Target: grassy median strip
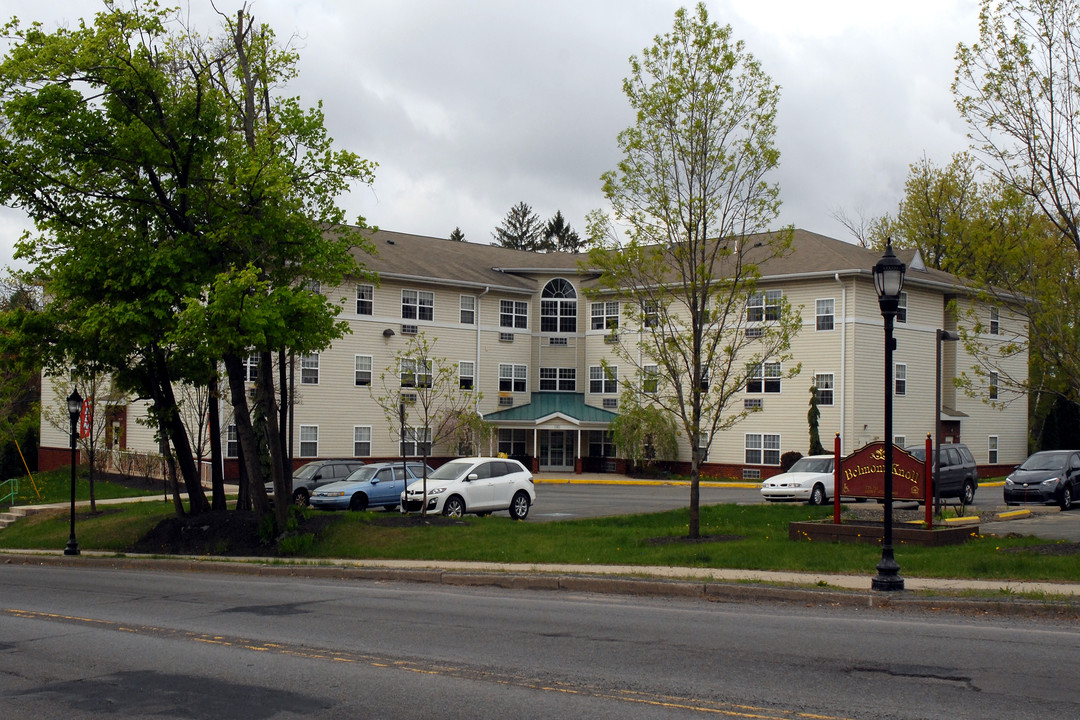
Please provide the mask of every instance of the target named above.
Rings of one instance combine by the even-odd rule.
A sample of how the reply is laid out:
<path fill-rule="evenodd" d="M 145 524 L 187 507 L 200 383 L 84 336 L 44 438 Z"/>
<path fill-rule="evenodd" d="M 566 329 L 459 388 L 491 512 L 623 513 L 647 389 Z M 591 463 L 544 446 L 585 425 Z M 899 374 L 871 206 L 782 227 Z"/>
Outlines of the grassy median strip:
<path fill-rule="evenodd" d="M 820 543 L 788 540 L 787 526 L 791 521 L 828 518 L 831 510 L 797 505 L 716 505 L 701 508 L 702 541 L 687 541 L 687 510 L 640 515 L 543 523 L 514 522 L 504 516 L 468 517 L 459 522 L 403 525 L 396 513 L 383 511 L 324 513 L 307 510 L 308 515 L 322 515 L 326 523 L 300 555 L 310 558 L 445 560 L 526 563 L 647 565 L 772 570 L 829 573 L 872 573 L 881 551 L 876 544 Z M 974 537 L 963 545 L 933 548 L 898 545 L 895 553 L 904 575 L 927 577 L 1080 581 L 1077 547 L 1033 538 Z M 81 508 L 77 513 L 77 536 L 83 550 L 130 551 L 136 540 L 173 513 L 171 504 L 163 501 L 109 506 L 96 516 Z M 0 533 L 0 547 L 62 549 L 68 537 L 68 514 L 63 511 L 47 511 L 22 519 Z"/>

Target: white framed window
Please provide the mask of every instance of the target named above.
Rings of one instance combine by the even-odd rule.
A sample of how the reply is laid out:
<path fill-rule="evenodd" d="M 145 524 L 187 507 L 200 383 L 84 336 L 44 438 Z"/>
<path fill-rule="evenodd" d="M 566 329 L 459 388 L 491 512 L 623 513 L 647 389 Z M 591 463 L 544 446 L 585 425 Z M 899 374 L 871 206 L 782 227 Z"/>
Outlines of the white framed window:
<path fill-rule="evenodd" d="M 899 323 L 907 323 L 908 294 L 902 291 L 900 294 L 899 301 L 895 321 Z"/>
<path fill-rule="evenodd" d="M 354 440 L 353 457 L 367 457 L 371 455 L 371 449 L 372 431 L 371 426 L 354 426 Z"/>
<path fill-rule="evenodd" d="M 528 329 L 528 303 L 523 301 L 500 300 L 500 327 L 519 329 Z"/>
<path fill-rule="evenodd" d="M 781 393 L 782 364 L 778 362 L 765 362 L 752 367 L 748 370 L 746 393 Z"/>
<path fill-rule="evenodd" d="M 523 364 L 499 364 L 499 388 L 500 392 L 527 392 L 527 366 Z"/>
<path fill-rule="evenodd" d="M 461 324 L 471 325 L 475 323 L 476 296 L 462 295 L 459 298 L 459 320 Z"/>
<path fill-rule="evenodd" d="M 422 291 L 405 289 L 401 291 L 401 317 L 404 319 L 433 321 L 434 293 L 429 291 Z"/>
<path fill-rule="evenodd" d="M 999 391 L 999 376 L 997 372 L 990 372 L 988 380 L 988 393 L 989 399 L 994 400 L 998 399 Z"/>
<path fill-rule="evenodd" d="M 408 358 L 402 358 L 400 361 L 399 370 L 401 387 L 431 388 L 432 383 L 432 359 L 423 360 Z"/>
<path fill-rule="evenodd" d="M 576 392 L 576 368 L 540 368 L 539 385 L 539 390 L 545 391 Z"/>
<path fill-rule="evenodd" d="M 992 335 L 996 335 L 1000 334 L 1000 315 L 998 307 L 989 307 L 989 333 Z"/>
<path fill-rule="evenodd" d="M 590 328 L 593 330 L 614 330 L 618 328 L 619 322 L 620 305 L 618 301 L 606 301 L 604 302 L 595 302 L 591 304 L 591 323 Z"/>
<path fill-rule="evenodd" d="M 998 436 L 994 435 L 990 435 L 988 438 L 988 462 L 991 464 L 998 464 Z"/>
<path fill-rule="evenodd" d="M 248 355 L 244 361 L 244 371 L 246 382 L 256 382 L 258 378 L 258 355 Z"/>
<path fill-rule="evenodd" d="M 226 440 L 225 455 L 229 458 L 235 458 L 239 456 L 239 445 L 236 425 L 232 424 L 226 426 Z"/>
<path fill-rule="evenodd" d="M 781 303 L 783 295 L 782 290 L 765 290 L 767 291 L 754 293 L 749 299 L 747 311 L 747 320 L 751 322 L 776 321 L 780 319 Z"/>
<path fill-rule="evenodd" d="M 372 382 L 372 356 L 368 355 L 355 355 L 354 361 L 355 365 L 355 379 L 354 381 L 356 386 L 370 386 Z"/>
<path fill-rule="evenodd" d="M 816 331 L 830 331 L 834 329 L 835 323 L 835 301 L 832 297 L 825 299 L 816 299 Z"/>
<path fill-rule="evenodd" d="M 400 445 L 400 454 L 405 457 L 423 455 L 430 455 L 431 449 L 431 428 L 406 427 L 404 437 Z"/>
<path fill-rule="evenodd" d="M 613 394 L 618 392 L 618 366 L 591 366 L 589 370 L 590 375 L 589 380 L 589 392 L 593 394 Z"/>
<path fill-rule="evenodd" d="M 318 443 L 319 427 L 314 425 L 299 425 L 299 457 L 319 457 Z"/>
<path fill-rule="evenodd" d="M 547 283 L 541 293 L 541 332 L 548 332 L 572 333 L 577 331 L 577 295 L 572 284 L 562 278 L 555 278 Z"/>
<path fill-rule="evenodd" d="M 369 316 L 373 314 L 373 302 L 374 286 L 370 284 L 357 284 L 356 289 L 356 313 L 359 315 L 367 315 Z"/>
<path fill-rule="evenodd" d="M 896 364 L 894 367 L 894 393 L 898 396 L 906 396 L 906 371 L 907 367 L 906 364 Z"/>
<path fill-rule="evenodd" d="M 660 321 L 659 314 L 659 306 L 656 300 L 647 300 L 642 302 L 641 306 L 643 319 L 643 325 L 647 328 L 654 328 L 658 326 Z"/>
<path fill-rule="evenodd" d="M 602 430 L 590 430 L 588 434 L 588 457 L 597 458 L 610 458 L 616 456 L 617 450 L 613 438 L 609 432 Z"/>
<path fill-rule="evenodd" d="M 780 465 L 780 458 L 781 435 L 777 434 L 765 434 L 747 433 L 745 437 L 745 464 L 764 465 Z"/>
<path fill-rule="evenodd" d="M 509 457 L 518 456 L 524 456 L 526 453 L 528 432 L 524 429 L 500 428 L 498 432 L 498 452 Z"/>
<path fill-rule="evenodd" d="M 834 403 L 834 373 L 817 373 L 815 376 L 815 389 L 817 400 L 819 406 L 832 406 Z"/>
<path fill-rule="evenodd" d="M 463 390 L 470 390 L 474 389 L 475 379 L 475 363 L 471 361 L 460 361 L 458 364 L 459 388 Z"/>
<path fill-rule="evenodd" d="M 311 354 L 302 356 L 301 361 L 301 384 L 308 385 L 319 385 L 320 357 L 318 353 Z"/>
<path fill-rule="evenodd" d="M 699 446 L 702 451 L 701 457 L 701 461 L 705 462 L 709 461 L 709 456 L 711 448 L 710 435 L 708 431 L 701 430 L 699 433 Z"/>
<path fill-rule="evenodd" d="M 659 386 L 659 365 L 644 365 L 642 368 L 642 390 L 646 393 L 657 393 Z"/>
<path fill-rule="evenodd" d="M 317 280 L 310 280 L 307 284 L 308 290 L 315 294 L 321 294 L 321 282 Z"/>
<path fill-rule="evenodd" d="M 893 444 L 898 447 L 903 448 L 907 445 L 906 436 L 904 435 L 895 435 L 893 440 Z"/>

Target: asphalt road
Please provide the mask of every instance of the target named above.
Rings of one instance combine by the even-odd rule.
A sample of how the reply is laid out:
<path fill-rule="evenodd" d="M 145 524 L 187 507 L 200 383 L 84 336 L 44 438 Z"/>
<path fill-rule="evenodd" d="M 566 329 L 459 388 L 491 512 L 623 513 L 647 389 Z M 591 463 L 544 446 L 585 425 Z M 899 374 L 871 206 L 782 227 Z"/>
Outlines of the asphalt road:
<path fill-rule="evenodd" d="M 694 601 L 386 583 L 35 566 L 0 564 L 0 711 L 4 718 L 75 719 L 108 717 L 258 720 L 274 718 L 615 718 L 793 718 L 1044 719 L 1080 717 L 1071 675 L 1080 642 L 1080 630 L 1069 624 L 954 615 Z"/>

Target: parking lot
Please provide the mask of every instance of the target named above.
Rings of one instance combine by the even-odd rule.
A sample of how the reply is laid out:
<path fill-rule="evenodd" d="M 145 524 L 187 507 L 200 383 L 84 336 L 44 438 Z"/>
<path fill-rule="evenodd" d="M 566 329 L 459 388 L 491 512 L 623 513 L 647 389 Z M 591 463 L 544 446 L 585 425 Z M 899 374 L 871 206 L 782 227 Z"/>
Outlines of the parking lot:
<path fill-rule="evenodd" d="M 537 473 L 537 502 L 530 513 L 528 521 L 539 522 L 666 511 L 686 507 L 690 501 L 688 485 L 640 484 L 629 483 L 625 477 L 617 475 L 573 476 Z M 1000 486 L 980 486 L 976 494 L 976 507 L 1004 512 L 1028 509 L 1029 517 L 980 524 L 981 534 L 1005 535 L 1013 533 L 1069 542 L 1080 542 L 1080 508 L 1065 513 L 1052 506 L 1005 507 Z M 722 486 L 703 484 L 700 489 L 701 505 L 724 503 L 757 504 L 764 502 L 757 487 L 748 483 Z M 906 507 L 914 505 L 897 503 L 897 507 Z"/>

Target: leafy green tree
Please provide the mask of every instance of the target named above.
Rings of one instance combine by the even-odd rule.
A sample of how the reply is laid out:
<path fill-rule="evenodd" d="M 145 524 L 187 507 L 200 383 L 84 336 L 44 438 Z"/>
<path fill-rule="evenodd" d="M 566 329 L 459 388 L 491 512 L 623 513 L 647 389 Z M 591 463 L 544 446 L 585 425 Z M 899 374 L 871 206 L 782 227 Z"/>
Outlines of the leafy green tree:
<path fill-rule="evenodd" d="M 620 413 L 610 424 L 609 431 L 620 455 L 628 460 L 633 468 L 638 470 L 652 465 L 656 462 L 676 459 L 678 452 L 679 429 L 672 414 L 656 405 L 640 403 L 638 393 L 624 390 L 620 399 Z"/>
<path fill-rule="evenodd" d="M 465 236 L 459 227 L 455 227 L 449 237 L 451 241 L 465 242 Z"/>
<path fill-rule="evenodd" d="M 528 204 L 523 201 L 513 206 L 493 233 L 494 242 L 491 244 L 503 247 L 534 252 L 542 250 L 542 235 L 544 227 L 539 217 Z"/>
<path fill-rule="evenodd" d="M 1019 301 L 1030 323 L 1028 336 L 1002 346 L 1005 352 L 1017 350 L 1026 344 L 1039 367 L 1033 367 L 1030 377 L 1047 379 L 1044 387 L 1057 389 L 1076 402 L 1080 385 L 1080 337 L 1075 330 L 1080 308 L 1080 287 L 1074 280 L 1080 269 L 1080 224 L 1076 210 L 1080 205 L 1080 116 L 1075 112 L 1076 80 L 1080 71 L 1080 6 L 1071 0 L 982 0 L 978 41 L 971 45 L 959 44 L 953 94 L 984 167 L 1015 200 L 1003 204 L 1002 221 L 1012 234 L 999 234 L 982 244 L 990 259 L 1006 270 L 1004 282 L 987 289 L 987 296 Z M 964 341 L 974 353 L 994 351 L 973 334 Z"/>
<path fill-rule="evenodd" d="M 334 319 L 338 305 L 310 289 L 312 282 L 334 287 L 346 273 L 361 274 L 351 249 L 368 245 L 348 229 L 335 198 L 354 178 L 370 183 L 374 166 L 349 152 L 333 150 L 319 109 L 303 109 L 295 98 L 280 98 L 276 91 L 295 75 L 296 54 L 277 47 L 269 27 L 255 25 L 245 8 L 223 22 L 227 42 L 212 42 L 184 29 L 169 11 L 137 5 L 126 11 L 109 2 L 93 23 L 49 33 L 36 25 L 23 30 L 14 19 L 4 33 L 15 39 L 0 69 L 0 199 L 25 210 L 35 222 L 39 234 L 22 239 L 18 255 L 36 264 L 33 277 L 47 285 L 49 302 L 40 313 L 23 315 L 17 324 L 20 341 L 39 350 L 48 369 L 56 373 L 104 366 L 123 390 L 150 399 L 161 436 L 167 439 L 195 514 L 209 508 L 173 387 L 182 382 L 211 383 L 222 360 L 226 368 L 242 454 L 258 457 L 240 358 L 259 355 L 261 398 L 271 425 L 278 421 L 271 353 L 315 351 L 345 331 Z M 273 478 L 282 514 L 288 498 L 280 427 L 272 427 Z M 257 463 L 249 461 L 247 482 L 260 514 L 269 507 Z"/>
<path fill-rule="evenodd" d="M 733 426 L 747 415 L 741 403 L 732 403 L 764 361 L 781 362 L 789 357 L 790 340 L 800 319 L 782 298 L 773 298 L 767 317 L 751 318 L 747 302 L 757 295 L 758 264 L 789 250 L 791 232 L 758 234 L 778 215 L 779 191 L 765 176 L 778 165 L 779 154 L 773 143 L 779 91 L 741 41 L 733 41 L 731 28 L 710 21 L 704 3 L 693 12 L 677 10 L 673 29 L 630 60 L 631 73 L 622 86 L 638 121 L 617 136 L 622 155 L 618 168 L 603 175 L 603 188 L 615 221 L 625 227 L 625 239 L 616 235 L 611 219 L 600 210 L 589 214 L 589 234 L 594 243 L 587 266 L 602 271 L 597 294 L 622 299 L 622 313 L 632 326 L 642 328 L 639 342 L 624 341 L 613 346 L 621 361 L 637 368 L 642 399 L 674 415 L 691 450 L 690 538 L 700 535 L 699 506 L 700 464 L 717 433 Z M 761 334 L 748 338 L 748 322 Z"/>
<path fill-rule="evenodd" d="M 555 251 L 573 253 L 579 252 L 584 248 L 585 243 L 578 234 L 566 221 L 560 210 L 545 225 L 540 245 L 547 251 Z"/>
<path fill-rule="evenodd" d="M 410 338 L 405 346 L 396 353 L 392 364 L 380 373 L 382 392 L 376 395 L 373 385 L 370 389 L 372 397 L 383 411 L 391 437 L 399 438 L 403 449 L 406 443 L 414 446 L 425 464 L 434 449 L 441 448 L 454 454 L 466 449 L 478 448 L 490 431 L 476 409 L 483 394 L 461 375 L 458 364 L 435 354 L 435 340 L 429 341 L 423 332 Z M 427 491 L 427 471 L 422 479 L 425 495 Z M 405 437 L 401 436 L 403 420 L 405 427 Z M 426 504 L 420 513 L 426 516 Z M 403 408 L 405 413 L 404 418 L 400 415 Z"/>

